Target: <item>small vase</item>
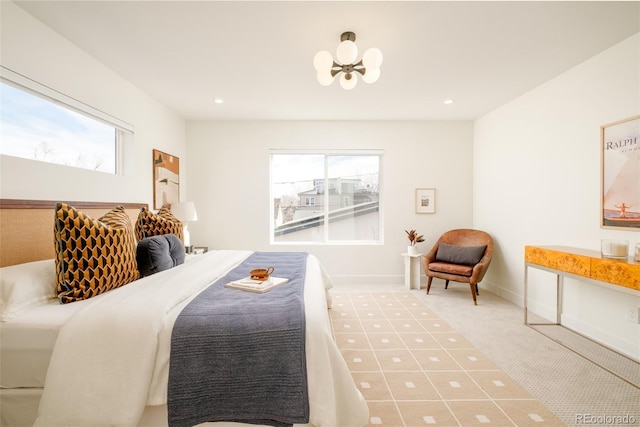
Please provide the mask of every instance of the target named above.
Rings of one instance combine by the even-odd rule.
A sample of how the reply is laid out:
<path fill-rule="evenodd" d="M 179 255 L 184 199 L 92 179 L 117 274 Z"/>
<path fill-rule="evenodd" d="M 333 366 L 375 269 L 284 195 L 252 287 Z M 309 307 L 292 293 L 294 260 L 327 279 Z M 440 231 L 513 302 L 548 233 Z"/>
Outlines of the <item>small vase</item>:
<path fill-rule="evenodd" d="M 417 247 L 412 245 L 411 244 L 408 248 L 407 253 L 410 255 L 417 255 Z"/>

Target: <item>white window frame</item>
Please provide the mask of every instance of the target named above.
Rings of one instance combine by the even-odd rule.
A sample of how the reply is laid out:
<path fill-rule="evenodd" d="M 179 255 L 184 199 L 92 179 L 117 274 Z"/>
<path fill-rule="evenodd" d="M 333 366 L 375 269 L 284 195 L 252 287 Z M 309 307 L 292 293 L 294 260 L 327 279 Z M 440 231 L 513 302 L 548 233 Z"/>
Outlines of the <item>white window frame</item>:
<path fill-rule="evenodd" d="M 133 125 L 78 100 L 62 93 L 54 89 L 29 78 L 6 67 L 0 65 L 0 81 L 38 97 L 45 99 L 66 108 L 101 122 L 111 127 L 115 128 L 115 170 L 114 174 L 119 175 L 125 174 L 125 151 L 130 151 L 124 146 L 132 143 L 135 130 Z"/>
<path fill-rule="evenodd" d="M 371 246 L 384 244 L 384 211 L 383 168 L 384 150 L 374 149 L 332 150 L 333 149 L 313 150 L 289 149 L 271 149 L 269 153 L 270 158 L 269 175 L 269 213 L 270 233 L 269 237 L 271 245 L 319 245 L 326 246 L 357 245 L 369 245 Z M 329 192 L 328 163 L 327 158 L 331 156 L 379 156 L 378 177 L 378 239 L 374 240 L 328 240 L 329 227 L 325 227 L 324 232 L 324 239 L 320 241 L 275 241 L 274 237 L 275 227 L 273 219 L 274 205 L 274 196 L 272 192 L 272 160 L 274 155 L 321 155 L 325 156 L 324 171 L 324 188 L 326 189 L 324 197 L 329 197 Z M 325 202 L 323 205 L 323 218 L 329 218 L 329 204 Z"/>

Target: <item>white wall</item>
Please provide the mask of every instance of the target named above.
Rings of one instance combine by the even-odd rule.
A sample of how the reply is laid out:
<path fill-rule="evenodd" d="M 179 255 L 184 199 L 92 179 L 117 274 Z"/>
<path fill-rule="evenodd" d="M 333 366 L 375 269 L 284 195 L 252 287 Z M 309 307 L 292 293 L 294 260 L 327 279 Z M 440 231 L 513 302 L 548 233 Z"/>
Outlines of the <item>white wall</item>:
<path fill-rule="evenodd" d="M 106 67 L 10 2 L 2 1 L 0 5 L 0 37 L 1 65 L 135 126 L 134 147 L 129 152 L 131 156 L 127 175 L 114 175 L 0 155 L 0 197 L 18 199 L 75 200 L 127 202 L 146 202 L 152 206 L 153 198 L 152 165 L 152 149 L 157 148 L 186 160 L 185 121 L 146 95 Z M 186 175 L 181 172 L 181 180 L 186 187 Z"/>
<path fill-rule="evenodd" d="M 190 225 L 192 243 L 217 248 L 265 250 L 305 250 L 317 255 L 335 282 L 364 283 L 403 283 L 404 271 L 402 253 L 406 251 L 408 241 L 404 230 L 414 228 L 426 236 L 426 242 L 420 244 L 423 251 L 429 248 L 446 229 L 472 226 L 472 122 L 424 122 L 402 121 L 385 122 L 311 121 L 229 121 L 225 122 L 187 122 L 189 189 L 186 197 L 196 203 L 199 220 Z M 384 244 L 376 246 L 318 246 L 269 246 L 269 149 L 384 149 L 382 169 Z M 436 188 L 436 214 L 416 214 L 414 206 L 415 188 Z"/>
<path fill-rule="evenodd" d="M 1 198 L 130 201 L 152 203 L 151 149 L 156 148 L 181 158 L 182 199 L 196 201 L 200 220 L 190 226 L 193 243 L 214 248 L 249 248 L 259 250 L 307 250 L 317 255 L 336 282 L 367 283 L 378 281 L 402 283 L 403 261 L 399 254 L 407 250 L 404 229 L 415 228 L 427 238 L 420 248 L 427 251 L 442 232 L 457 227 L 474 227 L 490 231 L 497 244 L 493 263 L 482 285 L 518 304 L 523 304 L 523 249 L 525 244 L 562 245 L 599 249 L 600 238 L 624 238 L 633 243 L 640 242 L 639 232 L 599 229 L 600 193 L 600 125 L 640 113 L 640 35 L 634 36 L 473 123 L 467 122 L 192 122 L 188 124 L 110 70 L 7 0 L 0 4 L 0 62 L 4 66 L 136 126 L 132 174 L 117 176 L 0 156 L 0 194 Z M 269 148 L 383 148 L 384 244 L 379 246 L 269 246 L 268 155 Z M 623 293 L 581 282 L 567 281 L 564 321 L 640 359 L 640 327 L 626 321 L 626 305 L 640 306 L 638 293 Z M 436 214 L 414 214 L 414 190 L 418 187 L 436 187 Z M 547 314 L 553 306 L 541 292 L 534 292 L 532 304 Z M 550 277 L 534 274 L 531 287 L 549 289 Z"/>
<path fill-rule="evenodd" d="M 640 33 L 628 39 L 476 121 L 474 128 L 474 226 L 491 232 L 497 241 L 496 255 L 483 283 L 493 291 L 518 304 L 523 304 L 524 245 L 560 245 L 599 250 L 601 238 L 627 239 L 633 247 L 640 239 L 640 232 L 600 229 L 600 126 L 640 113 Z M 640 359 L 640 327 L 626 319 L 627 305 L 640 306 L 640 292 L 619 292 L 583 282 L 567 280 L 563 322 Z M 554 313 L 553 303 L 543 296 L 553 291 L 554 276 L 536 274 L 530 280 L 532 295 L 528 303 L 542 314 Z"/>

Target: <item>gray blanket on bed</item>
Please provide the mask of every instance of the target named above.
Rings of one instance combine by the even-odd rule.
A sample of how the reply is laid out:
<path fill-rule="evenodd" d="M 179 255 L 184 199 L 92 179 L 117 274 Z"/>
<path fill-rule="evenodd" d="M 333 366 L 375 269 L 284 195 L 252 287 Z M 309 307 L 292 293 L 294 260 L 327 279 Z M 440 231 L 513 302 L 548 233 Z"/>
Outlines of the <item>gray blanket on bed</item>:
<path fill-rule="evenodd" d="M 189 426 L 208 421 L 230 421 L 277 426 L 289 426 L 295 423 L 308 423 L 309 417 L 305 345 L 305 324 L 303 290 L 306 268 L 307 253 L 295 252 L 255 252 L 236 268 L 210 286 L 187 305 L 176 320 L 172 334 L 167 404 L 169 426 Z M 261 294 L 223 287 L 226 283 L 247 277 L 250 269 L 274 266 L 274 276 L 288 278 L 289 282 Z"/>

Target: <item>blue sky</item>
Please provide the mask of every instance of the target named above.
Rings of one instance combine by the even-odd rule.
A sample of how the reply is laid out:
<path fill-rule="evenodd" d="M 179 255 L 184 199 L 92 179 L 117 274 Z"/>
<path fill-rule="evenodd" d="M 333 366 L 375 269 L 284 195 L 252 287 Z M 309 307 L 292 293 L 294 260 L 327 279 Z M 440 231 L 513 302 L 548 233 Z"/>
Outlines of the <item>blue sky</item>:
<path fill-rule="evenodd" d="M 4 83 L 0 83 L 0 154 L 39 160 L 113 173 L 115 169 L 115 129 L 95 119 L 88 117 L 43 98 L 31 94 Z"/>

